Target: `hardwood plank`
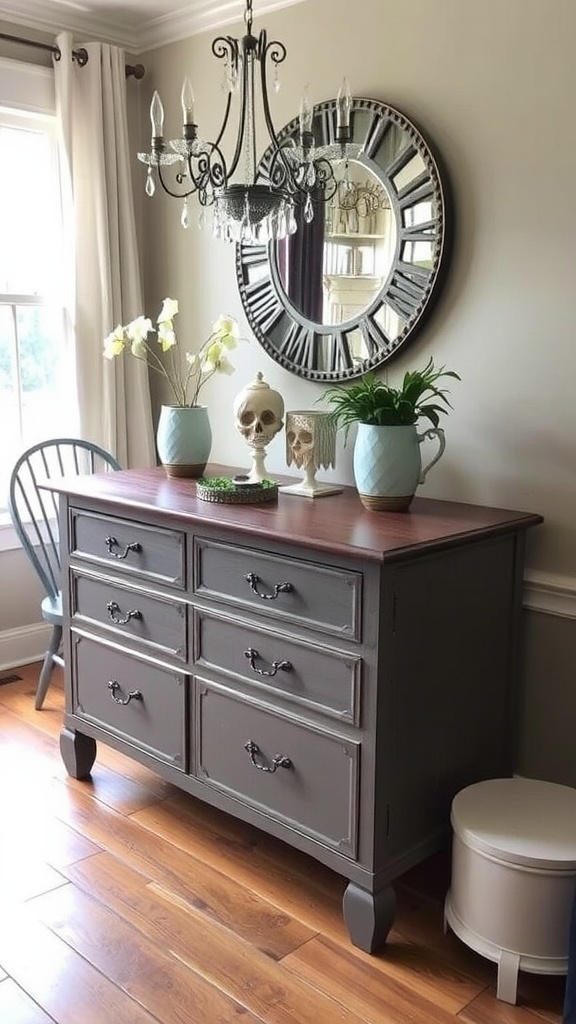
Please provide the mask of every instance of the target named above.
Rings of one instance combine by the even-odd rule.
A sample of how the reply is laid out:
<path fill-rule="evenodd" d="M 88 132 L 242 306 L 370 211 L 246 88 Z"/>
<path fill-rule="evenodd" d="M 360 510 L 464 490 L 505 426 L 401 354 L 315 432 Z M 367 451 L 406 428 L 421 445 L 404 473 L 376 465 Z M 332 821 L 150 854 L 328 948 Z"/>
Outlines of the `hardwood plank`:
<path fill-rule="evenodd" d="M 453 1017 L 480 991 L 480 986 L 465 975 L 436 959 L 429 949 L 405 941 L 392 930 L 384 952 L 373 957 L 350 945 L 345 948 L 320 935 L 284 959 L 283 964 L 314 986 L 324 988 L 329 984 L 331 991 L 339 991 L 341 999 L 351 1006 L 369 1022 L 376 1024 L 382 1020 L 402 1018 L 397 1004 L 402 1003 L 412 1007 L 415 1019 L 444 1021 Z M 439 1015 L 435 1017 L 427 1004 L 438 1009 Z"/>
<path fill-rule="evenodd" d="M 0 983 L 0 1020 L 8 1024 L 51 1024 L 53 1019 L 34 1003 L 30 997 L 10 979 Z"/>
<path fill-rule="evenodd" d="M 242 1019 L 249 1024 L 487 1024 L 561 1024 L 565 978 L 520 973 L 518 1006 L 512 1007 L 495 998 L 496 965 L 474 953 L 452 933 L 442 934 L 442 906 L 450 875 L 450 857 L 435 856 L 397 880 L 398 910 L 389 943 L 382 953 L 373 958 L 349 945 L 340 908 L 345 881 L 323 865 L 249 825 L 188 796 L 104 744 L 100 744 L 92 782 L 82 783 L 68 778 L 60 758 L 58 740 L 63 714 L 63 693 L 58 685 L 50 687 L 44 711 L 36 712 L 33 706 L 39 665 L 19 668 L 22 680 L 0 688 L 0 1022 L 20 1024 L 218 1024 L 218 1006 L 224 1007 L 221 1022 Z M 201 984 L 199 1009 L 189 1000 Z"/>
<path fill-rule="evenodd" d="M 3 913 L 0 931 L 0 965 L 21 989 L 58 1024 L 103 1024 L 103 1020 L 121 1022 L 125 1024 L 158 1024 L 158 1019 L 152 1016 L 148 1012 L 44 926 L 35 921 L 28 908 L 17 908 Z"/>
<path fill-rule="evenodd" d="M 89 836 L 101 847 L 113 853 L 118 860 L 127 864 L 158 885 L 193 906 L 201 906 L 204 913 L 233 930 L 240 936 L 250 940 L 256 948 L 263 949 L 270 955 L 279 958 L 311 936 L 310 930 L 297 922 L 292 922 L 290 916 L 248 890 L 235 879 L 232 886 L 230 876 L 172 846 L 153 834 L 141 829 L 132 821 L 123 818 L 85 798 L 80 818 L 77 803 L 69 823 Z M 65 871 L 68 877 L 79 878 L 88 867 L 76 871 Z"/>
<path fill-rule="evenodd" d="M 202 865 L 194 865 L 193 869 L 197 876 L 194 892 L 184 896 L 166 885 L 134 871 L 131 867 L 108 854 L 102 854 L 65 870 L 66 877 L 92 895 L 103 891 L 107 900 L 117 900 L 120 886 L 120 907 L 127 898 L 119 882 L 119 877 L 127 887 L 130 883 L 139 891 L 142 884 L 147 884 L 149 890 L 160 893 L 164 904 L 168 902 L 198 914 L 210 922 L 215 922 L 240 937 L 271 958 L 278 960 L 311 938 L 315 934 L 284 913 L 280 913 L 263 901 L 255 899 L 240 886 L 230 886 L 229 880 L 218 877 L 217 873 L 207 873 Z"/>
<path fill-rule="evenodd" d="M 345 885 L 343 879 L 311 858 L 213 808 L 182 794 L 132 816 L 134 820 L 157 836 L 215 867 L 260 897 L 284 909 L 292 916 L 314 931 L 321 931 L 348 945 L 349 940 L 342 916 L 341 900 Z"/>
<path fill-rule="evenodd" d="M 156 944 L 109 909 L 70 884 L 54 900 L 49 896 L 38 898 L 31 909 L 49 927 L 88 962 L 164 1024 L 180 1024 L 190 1018 L 217 1024 L 234 1021 L 241 1013 L 244 1024 L 254 1024 L 259 1018 L 225 991 L 217 987 L 199 971 L 194 963 L 184 964 L 171 953 L 171 931 L 164 932 L 162 944 Z"/>
<path fill-rule="evenodd" d="M 53 889 L 57 889 L 63 885 L 64 880 L 61 874 L 54 870 L 37 858 L 31 858 L 11 860 L 0 856 L 0 917 L 4 915 L 6 908 L 16 904 L 21 904 L 30 899 Z"/>
<path fill-rule="evenodd" d="M 11 716 L 10 727 L 3 742 L 0 738 L 0 766 L 8 761 L 22 772 L 22 785 L 24 776 L 36 779 L 47 774 L 92 792 L 97 799 L 124 814 L 130 814 L 172 794 L 175 790 L 172 785 L 158 778 L 140 765 L 141 771 L 123 775 L 124 761 L 129 762 L 127 758 L 114 760 L 120 771 L 99 762 L 90 779 L 80 782 L 68 776 L 60 755 L 59 738 L 61 727 L 61 712 L 56 730 L 36 727 L 36 720 L 31 718 L 28 710 L 24 721 L 11 710 L 6 710 L 6 715 Z M 45 709 L 33 713 L 45 720 Z"/>
<path fill-rule="evenodd" d="M 458 1019 L 463 1024 L 542 1024 L 542 1020 L 550 1021 L 554 1024 L 561 1024 L 561 1012 L 555 1012 L 548 1008 L 521 1005 L 522 996 L 519 989 L 519 998 L 518 1005 L 511 1005 L 496 999 L 494 991 L 484 991 L 463 1010 Z"/>
<path fill-rule="evenodd" d="M 114 921 L 120 916 L 145 937 L 138 944 L 138 949 L 163 950 L 167 958 L 172 957 L 268 1024 L 332 1024 L 336 1020 L 354 1024 L 364 1024 L 364 1019 L 336 1002 L 328 995 L 302 981 L 264 954 L 252 949 L 228 930 L 206 917 L 202 909 L 174 899 L 172 894 L 161 891 L 125 865 L 115 864 L 112 858 L 100 854 L 72 871 L 75 878 L 82 874 L 84 883 L 89 880 L 92 893 L 115 915 Z M 36 907 L 44 922 L 66 936 L 79 949 L 77 933 L 70 939 L 70 925 L 60 926 L 63 904 L 66 921 L 81 918 L 90 934 L 90 941 L 99 946 L 104 942 L 105 923 L 89 905 L 87 896 L 70 888 L 53 901 L 49 896 L 36 901 Z M 81 950 L 91 960 L 91 955 L 84 942 Z M 110 968 L 100 960 L 99 965 L 108 975 Z M 212 1021 L 212 1016 L 198 1016 L 198 1020 Z M 155 973 L 158 978 L 159 968 L 156 962 Z M 171 967 L 172 986 L 175 974 Z M 155 1010 L 147 1000 L 144 1004 Z M 111 921 L 110 928 L 118 927 Z"/>

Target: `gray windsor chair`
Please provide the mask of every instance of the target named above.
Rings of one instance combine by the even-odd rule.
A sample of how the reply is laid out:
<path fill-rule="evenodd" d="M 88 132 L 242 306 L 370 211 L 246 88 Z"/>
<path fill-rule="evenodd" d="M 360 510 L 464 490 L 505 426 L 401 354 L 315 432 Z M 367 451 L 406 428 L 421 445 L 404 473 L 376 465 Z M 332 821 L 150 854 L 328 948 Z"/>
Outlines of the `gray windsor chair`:
<path fill-rule="evenodd" d="M 22 453 L 13 467 L 9 481 L 8 508 L 14 528 L 46 594 L 41 603 L 42 617 L 52 625 L 52 632 L 39 677 L 35 700 L 35 710 L 41 710 L 55 664 L 63 666 L 64 662 L 60 653 L 62 637 L 62 612 L 61 567 L 58 528 L 58 495 L 41 487 L 46 481 L 110 470 L 118 471 L 122 467 L 109 452 L 94 443 L 74 438 L 55 438 L 38 443 Z"/>

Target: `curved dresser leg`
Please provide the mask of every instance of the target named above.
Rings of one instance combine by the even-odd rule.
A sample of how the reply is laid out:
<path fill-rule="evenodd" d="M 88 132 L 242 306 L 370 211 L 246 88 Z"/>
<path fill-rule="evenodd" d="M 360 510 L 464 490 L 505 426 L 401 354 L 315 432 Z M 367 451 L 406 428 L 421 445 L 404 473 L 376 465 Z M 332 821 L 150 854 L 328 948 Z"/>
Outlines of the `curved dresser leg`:
<path fill-rule="evenodd" d="M 65 766 L 68 772 L 73 778 L 82 779 L 89 777 L 96 757 L 97 748 L 96 741 L 92 738 L 81 733 L 64 728 L 60 735 L 60 751 Z"/>
<path fill-rule="evenodd" d="M 352 943 L 370 954 L 376 952 L 385 942 L 394 920 L 396 908 L 396 896 L 392 885 L 388 886 L 374 893 L 365 890 L 350 881 L 343 896 L 343 913 Z"/>

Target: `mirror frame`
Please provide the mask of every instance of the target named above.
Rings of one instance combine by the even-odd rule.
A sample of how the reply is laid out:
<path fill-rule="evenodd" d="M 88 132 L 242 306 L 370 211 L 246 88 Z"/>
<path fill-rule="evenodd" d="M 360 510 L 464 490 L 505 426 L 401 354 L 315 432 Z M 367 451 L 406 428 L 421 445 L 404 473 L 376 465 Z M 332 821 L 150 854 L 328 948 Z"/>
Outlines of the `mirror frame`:
<path fill-rule="evenodd" d="M 361 147 L 359 154 L 351 158 L 372 173 L 388 192 L 396 223 L 396 244 L 391 266 L 381 288 L 369 305 L 354 317 L 338 325 L 324 325 L 310 321 L 291 303 L 284 290 L 277 265 L 275 242 L 264 245 L 236 244 L 236 275 L 242 303 L 249 323 L 260 344 L 273 359 L 287 370 L 307 379 L 325 382 L 340 381 L 357 377 L 386 363 L 421 328 L 431 310 L 445 275 L 449 246 L 450 215 L 446 175 L 430 146 L 414 123 L 396 108 L 372 99 L 353 98 L 351 115 L 352 144 Z M 331 99 L 313 107 L 313 131 L 318 145 L 336 145 L 336 99 Z M 432 241 L 432 257 L 429 268 L 403 259 L 408 242 Z M 378 314 L 385 305 L 402 318 L 403 327 L 394 338 L 388 337 L 378 322 Z M 405 212 L 424 200 L 431 200 L 433 215 L 425 224 L 408 225 L 403 219 Z M 403 187 L 396 188 L 393 180 L 415 156 L 423 162 L 424 170 Z M 384 144 L 388 132 L 394 127 L 404 134 L 404 145 L 390 162 Z M 354 331 L 360 332 L 367 357 L 360 360 L 352 358 L 348 337 Z M 298 139 L 299 117 L 286 124 L 278 136 L 280 143 L 290 138 Z M 271 155 L 269 148 L 258 165 L 258 180 L 265 181 Z"/>

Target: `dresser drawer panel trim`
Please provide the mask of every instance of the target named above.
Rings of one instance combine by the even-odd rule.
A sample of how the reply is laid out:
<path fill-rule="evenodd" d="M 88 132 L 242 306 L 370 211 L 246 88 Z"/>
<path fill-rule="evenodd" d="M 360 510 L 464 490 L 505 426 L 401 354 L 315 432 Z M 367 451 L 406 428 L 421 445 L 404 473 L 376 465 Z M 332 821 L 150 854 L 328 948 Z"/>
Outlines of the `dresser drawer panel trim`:
<path fill-rule="evenodd" d="M 361 613 L 362 579 L 361 573 L 240 547 L 232 547 L 218 542 L 196 537 L 194 541 L 193 572 L 193 589 L 196 596 L 212 599 L 245 609 L 256 609 L 259 615 L 301 625 L 307 628 L 357 641 L 361 639 Z"/>
<path fill-rule="evenodd" d="M 146 580 L 165 583 L 182 590 L 186 587 L 185 564 L 185 533 L 164 528 L 106 516 L 73 508 L 70 514 L 70 558 L 86 560 L 106 566 L 108 571 L 117 572 Z"/>
<path fill-rule="evenodd" d="M 72 634 L 72 711 L 75 717 L 93 723 L 138 748 L 182 771 L 187 771 L 188 730 L 187 725 L 187 677 L 117 650 L 90 638 Z"/>
<path fill-rule="evenodd" d="M 193 652 L 194 664 L 243 683 L 247 682 L 292 703 L 322 711 L 326 715 L 359 725 L 361 660 L 359 656 L 302 641 L 243 620 L 222 616 L 200 609 L 190 609 L 193 620 Z"/>
<path fill-rule="evenodd" d="M 357 858 L 358 808 L 360 743 L 287 716 L 274 708 L 238 695 L 224 687 L 195 678 L 193 693 L 195 737 L 192 773 L 207 786 L 224 793 L 323 845 L 353 859 Z"/>
<path fill-rule="evenodd" d="M 121 586 L 117 581 L 72 571 L 70 596 L 72 622 L 84 627 L 94 625 L 122 637 L 126 641 L 139 643 L 161 654 L 167 654 L 182 661 L 187 660 L 187 619 L 185 603 L 154 595 L 142 589 Z"/>

